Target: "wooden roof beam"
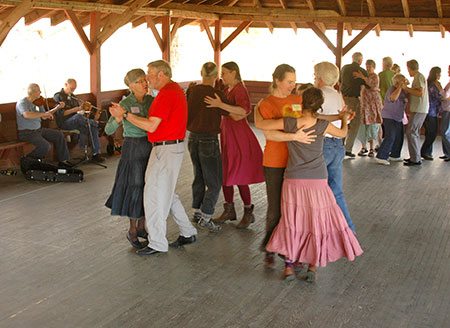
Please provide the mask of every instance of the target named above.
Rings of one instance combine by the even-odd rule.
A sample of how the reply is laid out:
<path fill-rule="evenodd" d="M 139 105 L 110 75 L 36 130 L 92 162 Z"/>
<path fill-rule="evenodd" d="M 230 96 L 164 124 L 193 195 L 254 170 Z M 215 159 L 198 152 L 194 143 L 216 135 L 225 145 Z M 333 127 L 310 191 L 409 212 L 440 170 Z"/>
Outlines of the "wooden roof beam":
<path fill-rule="evenodd" d="M 373 0 L 367 0 L 367 3 L 369 11 L 369 15 L 372 17 L 376 17 L 376 10 L 375 5 Z M 375 28 L 377 37 L 378 36 L 380 36 L 381 32 L 381 28 L 379 24 L 378 23 L 376 27 Z"/>
<path fill-rule="evenodd" d="M 51 25 L 51 26 L 55 26 L 67 20 L 67 17 L 64 11 L 60 11 L 50 17 Z"/>
<path fill-rule="evenodd" d="M 243 30 L 251 25 L 252 21 L 243 21 L 228 37 L 228 38 L 223 41 L 220 46 L 220 50 L 223 51 L 227 45 L 228 46 Z"/>
<path fill-rule="evenodd" d="M 408 0 L 401 0 L 402 5 L 405 18 L 409 18 L 410 16 L 410 12 Z M 410 37 L 413 37 L 413 25 L 411 24 L 407 24 L 407 27 Z"/>
<path fill-rule="evenodd" d="M 163 42 L 161 37 L 157 29 L 154 21 L 152 17 L 150 16 L 146 16 L 147 25 L 151 30 L 160 49 L 162 52 L 164 49 Z"/>
<path fill-rule="evenodd" d="M 320 28 L 313 22 L 307 22 L 307 24 L 316 34 L 325 44 L 334 54 L 336 50 L 336 48 L 334 45 L 328 38 Z"/>
<path fill-rule="evenodd" d="M 89 54 L 93 55 L 93 46 L 91 42 L 88 38 L 84 31 L 83 27 L 78 18 L 73 11 L 69 10 L 65 10 L 65 13 L 71 22 L 81 40 L 83 44 L 87 50 Z"/>
<path fill-rule="evenodd" d="M 133 29 L 134 28 L 135 28 L 145 23 L 146 23 L 146 21 L 145 17 L 141 17 L 143 16 L 139 17 L 131 21 Z"/>
<path fill-rule="evenodd" d="M 122 14 L 112 14 L 107 17 L 104 24 L 102 29 L 99 34 L 96 41 L 99 45 L 103 44 L 111 35 L 121 27 L 127 23 L 128 23 L 132 16 L 141 8 L 146 4 L 147 4 L 148 0 L 134 0 Z"/>
<path fill-rule="evenodd" d="M 278 0 L 280 4 L 283 9 L 287 9 L 287 5 L 285 0 Z"/>
<path fill-rule="evenodd" d="M 271 34 L 272 32 L 273 34 L 274 27 L 272 23 L 270 22 L 265 22 L 265 23 L 268 28 Z"/>
<path fill-rule="evenodd" d="M 38 8 L 38 10 L 34 10 L 32 11 L 28 14 L 24 16 L 25 24 L 26 25 L 30 25 L 40 20 L 40 19 L 48 17 L 54 14 L 56 11 L 39 10 Z"/>
<path fill-rule="evenodd" d="M 27 14 L 33 10 L 33 6 L 34 0 L 23 0 L 21 4 L 20 4 L 10 12 L 8 14 L 5 18 L 3 18 L 0 24 L 0 45 L 3 43 L 10 31 L 14 26 L 23 16 Z"/>
<path fill-rule="evenodd" d="M 297 27 L 296 23 L 292 22 L 289 22 L 289 24 L 294 31 L 295 34 L 297 34 L 298 26 Z"/>
<path fill-rule="evenodd" d="M 373 29 L 375 28 L 376 24 L 377 23 L 370 23 L 356 36 L 343 48 L 342 54 L 343 56 L 347 53 L 361 40 Z"/>
<path fill-rule="evenodd" d="M 346 8 L 344 0 L 337 0 L 338 5 L 340 13 L 342 16 L 346 16 L 347 14 Z"/>
<path fill-rule="evenodd" d="M 155 1 L 148 1 L 151 3 L 151 7 L 156 8 L 158 8 L 168 4 L 172 2 L 174 0 L 157 0 Z"/>
<path fill-rule="evenodd" d="M 306 0 L 306 4 L 307 3 L 309 9 L 311 10 L 315 10 L 315 1 L 313 0 Z"/>
<path fill-rule="evenodd" d="M 344 26 L 345 24 L 345 29 L 346 29 L 349 36 L 353 35 L 352 34 L 353 28 L 352 29 L 352 24 L 350 23 L 345 23 Z"/>
<path fill-rule="evenodd" d="M 311 13 L 312 12 L 316 12 L 315 4 L 315 0 L 306 0 L 307 5 Z M 323 34 L 324 33 L 326 32 L 326 27 L 324 23 L 320 22 L 315 22 L 317 26 Z"/>
<path fill-rule="evenodd" d="M 436 8 L 439 19 L 443 17 L 443 13 L 442 4 L 441 0 L 435 0 L 436 4 Z M 441 24 L 439 24 L 439 28 L 441 35 L 442 38 L 445 38 L 445 27 Z"/>
<path fill-rule="evenodd" d="M 171 39 L 173 39 L 175 36 L 177 31 L 181 25 L 181 24 L 183 20 L 183 18 L 176 18 L 176 20 L 172 27 L 170 34 Z"/>
<path fill-rule="evenodd" d="M 215 41 L 210 29 L 207 21 L 205 20 L 201 20 L 201 25 L 202 25 L 204 29 L 207 34 L 208 38 L 209 39 L 211 44 L 214 49 L 215 45 Z"/>

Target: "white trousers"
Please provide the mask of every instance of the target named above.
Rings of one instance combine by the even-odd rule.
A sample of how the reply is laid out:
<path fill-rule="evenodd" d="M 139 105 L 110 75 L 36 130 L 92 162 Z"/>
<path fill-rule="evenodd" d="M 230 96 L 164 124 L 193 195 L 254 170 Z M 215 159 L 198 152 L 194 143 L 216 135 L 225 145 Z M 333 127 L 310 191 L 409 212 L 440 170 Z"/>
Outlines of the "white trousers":
<path fill-rule="evenodd" d="M 173 215 L 174 219 L 180 230 L 180 235 L 187 237 L 197 234 L 197 231 L 189 220 L 184 208 L 178 196 L 175 192 L 178 177 L 181 167 L 185 148 L 184 142 L 179 144 L 155 146 L 152 150 L 147 167 L 145 176 L 144 197 L 144 206 L 146 222 L 146 228 L 148 233 L 149 247 L 162 252 L 168 252 L 168 242 L 166 237 L 167 219 L 169 212 Z"/>

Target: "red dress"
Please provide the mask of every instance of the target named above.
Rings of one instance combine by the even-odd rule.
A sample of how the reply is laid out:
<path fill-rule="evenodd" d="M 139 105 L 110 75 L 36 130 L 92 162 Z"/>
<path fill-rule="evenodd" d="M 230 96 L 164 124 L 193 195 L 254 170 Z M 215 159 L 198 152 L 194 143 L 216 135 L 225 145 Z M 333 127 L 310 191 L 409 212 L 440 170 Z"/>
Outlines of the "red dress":
<path fill-rule="evenodd" d="M 239 121 L 235 121 L 229 117 L 223 115 L 221 125 L 221 130 L 220 137 L 222 154 L 223 174 L 223 186 L 242 185 L 264 182 L 264 177 L 262 163 L 262 151 L 258 141 L 245 118 Z M 242 107 L 247 113 L 251 112 L 249 95 L 247 90 L 242 83 L 239 83 L 231 89 L 226 89 L 225 93 L 229 104 Z"/>

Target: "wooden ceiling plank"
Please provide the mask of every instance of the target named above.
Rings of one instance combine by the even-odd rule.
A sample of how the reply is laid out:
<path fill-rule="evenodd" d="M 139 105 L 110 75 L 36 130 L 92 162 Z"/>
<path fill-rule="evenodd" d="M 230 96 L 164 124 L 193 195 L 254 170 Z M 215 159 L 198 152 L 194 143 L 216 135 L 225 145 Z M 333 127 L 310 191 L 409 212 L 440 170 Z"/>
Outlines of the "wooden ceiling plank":
<path fill-rule="evenodd" d="M 0 27 L 0 45 L 3 43 L 10 31 L 19 20 L 33 10 L 33 6 L 34 0 L 25 0 L 20 4 L 16 6 L 11 12 L 9 12 L 7 16 L 3 18 Z"/>
<path fill-rule="evenodd" d="M 336 50 L 336 48 L 334 45 L 328 38 L 320 28 L 313 22 L 307 22 L 307 24 L 314 32 L 325 44 L 334 54 Z"/>
<path fill-rule="evenodd" d="M 222 51 L 246 28 L 251 25 L 252 21 L 244 21 L 222 42 L 220 46 L 220 50 Z"/>
<path fill-rule="evenodd" d="M 168 4 L 172 2 L 174 0 L 157 0 L 152 2 L 151 3 L 151 7 L 158 8 Z"/>
<path fill-rule="evenodd" d="M 129 22 L 130 18 L 141 8 L 146 4 L 147 4 L 148 0 L 134 0 L 123 13 L 119 15 L 115 14 L 110 15 L 106 20 L 102 30 L 100 32 L 96 41 L 97 43 L 102 44 L 116 31 L 125 24 Z"/>
<path fill-rule="evenodd" d="M 157 29 L 154 21 L 152 17 L 150 16 L 146 16 L 147 26 L 150 28 L 161 51 L 163 51 L 163 42 L 161 37 Z"/>
<path fill-rule="evenodd" d="M 93 46 L 92 44 L 85 33 L 83 27 L 78 18 L 74 12 L 70 10 L 65 10 L 64 12 L 71 22 L 73 26 L 81 40 L 83 44 L 87 50 L 89 54 L 93 55 Z"/>
<path fill-rule="evenodd" d="M 201 20 L 200 22 L 204 29 L 207 34 L 207 35 L 212 46 L 214 49 L 215 43 L 215 41 L 208 24 L 206 20 Z"/>
<path fill-rule="evenodd" d="M 360 33 L 356 36 L 343 48 L 343 53 L 342 51 L 343 56 L 347 53 L 361 40 L 377 25 L 374 23 L 369 23 L 364 29 L 360 31 Z"/>

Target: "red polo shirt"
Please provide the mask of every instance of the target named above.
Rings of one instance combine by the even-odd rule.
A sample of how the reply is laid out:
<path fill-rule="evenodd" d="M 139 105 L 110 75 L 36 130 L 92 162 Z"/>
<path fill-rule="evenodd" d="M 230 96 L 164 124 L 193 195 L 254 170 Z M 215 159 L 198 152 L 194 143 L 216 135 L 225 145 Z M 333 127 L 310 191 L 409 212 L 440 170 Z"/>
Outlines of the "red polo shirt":
<path fill-rule="evenodd" d="M 181 87 L 176 82 L 168 82 L 159 92 L 157 96 L 154 100 L 149 110 L 149 117 L 157 117 L 161 119 L 161 121 L 154 133 L 147 132 L 149 142 L 155 142 L 184 139 L 185 137 L 187 122 L 187 103 L 185 95 Z"/>

